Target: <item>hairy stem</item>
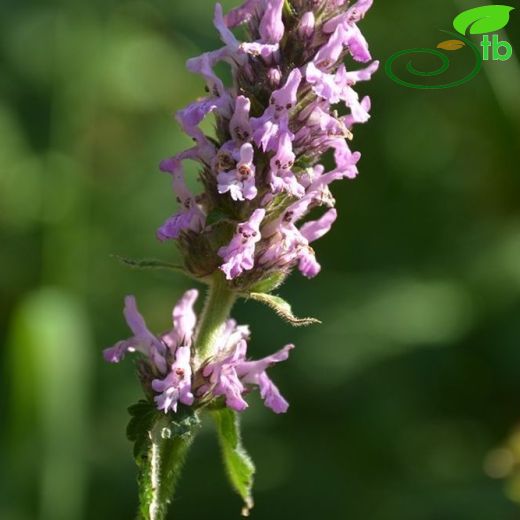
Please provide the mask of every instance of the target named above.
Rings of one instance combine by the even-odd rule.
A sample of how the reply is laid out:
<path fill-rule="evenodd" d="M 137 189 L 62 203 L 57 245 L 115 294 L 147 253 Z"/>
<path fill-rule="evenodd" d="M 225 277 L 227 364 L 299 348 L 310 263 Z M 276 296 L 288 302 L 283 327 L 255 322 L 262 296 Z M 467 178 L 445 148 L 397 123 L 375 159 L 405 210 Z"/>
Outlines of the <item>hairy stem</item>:
<path fill-rule="evenodd" d="M 236 293 L 230 290 L 221 274 L 217 273 L 214 277 L 212 283 L 209 287 L 207 297 L 202 315 L 200 321 L 195 344 L 197 351 L 197 359 L 198 363 L 204 362 L 209 357 L 215 354 L 215 349 L 221 327 L 228 318 L 232 307 L 236 299 Z"/>
<path fill-rule="evenodd" d="M 166 416 L 158 417 L 149 432 L 149 443 L 146 456 L 140 460 L 139 492 L 140 506 L 138 520 L 164 520 L 173 497 L 175 487 L 187 454 L 198 428 L 194 427 L 188 434 L 180 436 L 174 434 L 171 429 L 171 420 Z"/>
<path fill-rule="evenodd" d="M 169 505 L 172 500 L 176 482 L 178 478 L 188 450 L 198 428 L 196 423 L 184 435 L 178 436 L 172 428 L 172 420 L 177 422 L 177 418 L 166 415 L 158 415 L 147 429 L 148 433 L 148 449 L 146 455 L 138 463 L 140 467 L 139 489 L 140 495 L 140 520 L 164 520 Z M 213 279 L 209 289 L 203 312 L 200 319 L 196 339 L 196 357 L 195 364 L 199 364 L 215 353 L 218 337 L 222 326 L 225 322 L 236 299 L 235 293 L 228 288 L 223 276 L 218 273 Z"/>

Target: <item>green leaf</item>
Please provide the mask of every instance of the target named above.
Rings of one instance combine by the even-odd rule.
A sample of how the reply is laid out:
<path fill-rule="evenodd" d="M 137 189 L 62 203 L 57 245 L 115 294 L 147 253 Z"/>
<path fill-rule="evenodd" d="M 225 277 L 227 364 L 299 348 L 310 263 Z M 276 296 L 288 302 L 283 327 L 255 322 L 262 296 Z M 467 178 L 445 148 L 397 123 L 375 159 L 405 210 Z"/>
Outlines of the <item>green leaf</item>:
<path fill-rule="evenodd" d="M 139 485 L 139 518 L 143 520 L 160 520 L 164 519 L 189 448 L 199 428 L 200 422 L 196 414 L 190 408 L 180 407 L 176 414 L 165 414 L 157 410 L 152 402 L 146 401 L 140 401 L 129 408 L 131 418 L 127 428 L 127 435 L 130 441 L 134 442 L 134 454 L 139 471 L 138 481 Z"/>
<path fill-rule="evenodd" d="M 254 465 L 241 443 L 240 428 L 238 414 L 227 408 L 212 412 L 214 418 L 216 423 L 218 436 L 224 463 L 229 480 L 235 491 L 240 495 L 244 502 L 244 506 L 242 512 L 242 516 L 248 516 L 254 505 L 252 495 L 253 478 L 255 471 Z"/>
<path fill-rule="evenodd" d="M 265 304 L 270 307 L 281 317 L 294 326 L 305 326 L 322 323 L 317 319 L 309 317 L 305 318 L 297 318 L 292 311 L 291 305 L 282 298 L 278 296 L 268 294 L 252 292 L 247 295 L 250 298 Z"/>
<path fill-rule="evenodd" d="M 127 438 L 134 443 L 134 457 L 137 461 L 147 451 L 150 438 L 149 439 L 149 434 L 157 417 L 159 412 L 157 410 L 150 402 L 142 400 L 128 408 L 131 418 L 127 427 Z"/>
<path fill-rule="evenodd" d="M 465 35 L 469 28 L 469 34 L 483 34 L 497 31 L 508 25 L 510 14 L 514 7 L 503 5 L 488 5 L 467 10 L 460 14 L 454 19 L 453 26 L 459 33 Z"/>
<path fill-rule="evenodd" d="M 177 265 L 167 262 L 155 259 L 133 259 L 115 255 L 113 256 L 121 263 L 126 266 L 134 269 L 149 270 L 167 270 L 179 272 L 186 274 L 185 269 L 181 266 Z"/>

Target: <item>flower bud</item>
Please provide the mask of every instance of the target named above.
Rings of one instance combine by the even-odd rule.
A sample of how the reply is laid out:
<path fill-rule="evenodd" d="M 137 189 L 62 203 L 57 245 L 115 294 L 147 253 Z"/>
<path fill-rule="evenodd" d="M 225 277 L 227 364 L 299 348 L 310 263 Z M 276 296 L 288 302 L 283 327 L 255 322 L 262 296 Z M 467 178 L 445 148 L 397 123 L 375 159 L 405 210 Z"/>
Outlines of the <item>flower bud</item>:
<path fill-rule="evenodd" d="M 298 28 L 298 33 L 301 38 L 305 38 L 307 39 L 311 38 L 314 33 L 315 27 L 315 16 L 313 12 L 309 11 L 303 15 Z"/>
<path fill-rule="evenodd" d="M 272 68 L 268 70 L 267 76 L 269 80 L 270 86 L 274 89 L 278 88 L 280 84 L 281 78 L 281 72 L 279 68 Z"/>

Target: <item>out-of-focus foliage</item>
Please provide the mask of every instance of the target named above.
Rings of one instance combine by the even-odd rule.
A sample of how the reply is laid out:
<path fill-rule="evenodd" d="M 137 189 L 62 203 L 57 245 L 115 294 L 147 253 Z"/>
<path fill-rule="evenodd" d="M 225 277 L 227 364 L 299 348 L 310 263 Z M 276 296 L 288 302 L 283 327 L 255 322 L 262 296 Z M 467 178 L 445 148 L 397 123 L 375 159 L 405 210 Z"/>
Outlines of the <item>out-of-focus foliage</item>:
<path fill-rule="evenodd" d="M 324 325 L 295 330 L 254 301 L 236 307 L 236 318 L 252 324 L 254 350 L 260 355 L 290 341 L 298 345 L 289 363 L 274 375 L 291 404 L 290 413 L 280 418 L 254 404 L 244 417 L 244 443 L 257 462 L 256 519 L 343 518 L 381 520 L 481 520 L 518 518 L 519 484 L 516 475 L 520 411 L 520 177 L 518 173 L 520 122 L 519 14 L 513 10 L 507 31 L 516 53 L 509 63 L 490 63 L 476 79 L 457 89 L 438 91 L 407 90 L 391 82 L 381 71 L 366 89 L 373 99 L 373 120 L 355 133 L 355 148 L 363 151 L 360 179 L 337 186 L 340 219 L 333 232 L 320 243 L 318 253 L 324 272 L 312 283 L 295 276 L 279 291 L 300 316 L 317 316 Z M 185 73 L 184 59 L 219 44 L 211 26 L 212 0 L 3 1 L 0 7 L 0 268 L 1 414 L 0 519 L 5 520 L 72 520 L 132 518 L 136 507 L 135 470 L 125 432 L 128 406 L 141 394 L 129 363 L 115 369 L 102 363 L 101 349 L 127 333 L 121 314 L 123 295 L 134 293 L 154 330 L 166 329 L 172 304 L 189 282 L 174 273 L 130 271 L 110 256 L 155 257 L 176 264 L 174 247 L 156 243 L 153 230 L 176 208 L 167 177 L 156 172 L 159 160 L 187 145 L 169 114 L 204 91 L 200 80 Z M 383 60 L 398 50 L 419 46 L 435 47 L 440 39 L 437 27 L 449 29 L 454 16 L 472 3 L 442 1 L 427 4 L 378 1 L 362 25 L 375 56 Z M 228 490 L 215 437 L 204 430 L 190 455 L 176 504 L 178 518 L 237 517 L 241 501 Z"/>

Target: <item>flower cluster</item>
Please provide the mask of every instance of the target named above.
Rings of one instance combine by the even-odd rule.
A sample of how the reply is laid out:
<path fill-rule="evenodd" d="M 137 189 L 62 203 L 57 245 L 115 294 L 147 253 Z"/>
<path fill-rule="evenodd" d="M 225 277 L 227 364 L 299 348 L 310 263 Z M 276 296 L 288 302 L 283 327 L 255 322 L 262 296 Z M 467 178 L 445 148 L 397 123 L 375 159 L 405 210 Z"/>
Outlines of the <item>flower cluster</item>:
<path fill-rule="evenodd" d="M 193 306 L 198 296 L 197 290 L 188 290 L 174 308 L 172 314 L 173 328 L 170 332 L 157 336 L 150 332 L 137 308 L 135 299 L 130 296 L 126 298 L 124 314 L 133 336 L 103 351 L 107 362 L 118 363 L 130 352 L 137 352 L 141 354 L 139 370 L 141 378 L 147 392 L 151 393 L 158 409 L 166 412 L 177 412 L 179 403 L 188 406 L 197 406 L 202 405 L 216 398 L 222 397 L 226 406 L 237 411 L 244 411 L 248 406 L 243 396 L 253 387 L 258 387 L 262 398 L 267 406 L 278 414 L 287 411 L 288 405 L 266 373 L 267 368 L 288 358 L 289 352 L 294 345 L 288 345 L 275 354 L 257 361 L 247 360 L 247 341 L 250 335 L 248 326 L 238 326 L 234 320 L 228 320 L 221 328 L 214 356 L 204 361 L 198 366 L 194 367 L 194 359 L 193 344 L 197 319 Z"/>
<path fill-rule="evenodd" d="M 216 5 L 214 23 L 224 47 L 189 60 L 186 65 L 191 72 L 201 75 L 207 85 L 207 95 L 179 111 L 176 117 L 183 130 L 194 140 L 194 146 L 161 163 L 161 169 L 171 174 L 175 193 L 181 208 L 159 228 L 157 235 L 160 240 L 176 240 L 190 274 L 203 279 L 220 268 L 231 287 L 244 290 L 276 273 L 286 275 L 296 266 L 305 277 L 315 277 L 321 269 L 311 244 L 329 231 L 337 216 L 334 199 L 329 188 L 334 181 L 356 177 L 360 153 L 351 151 L 347 141 L 352 138 L 352 126 L 369 120 L 370 98 L 359 98 L 353 87 L 359 82 L 369 80 L 380 64 L 371 58 L 367 43 L 357 25 L 372 4 L 372 0 L 359 0 L 351 6 L 346 0 L 248 0 L 225 15 L 220 4 Z M 204 191 L 194 196 L 186 185 L 183 164 L 187 160 L 198 162 Z M 214 69 L 222 61 L 231 68 L 232 83 L 227 86 Z M 215 136 L 206 136 L 199 126 L 210 113 L 215 117 Z M 317 207 L 327 208 L 322 217 L 299 224 Z M 364 65 L 360 70 L 352 70 L 343 63 L 347 56 Z M 330 152 L 336 165 L 329 172 L 320 161 Z M 234 32 L 237 27 L 248 39 L 242 42 Z"/>
<path fill-rule="evenodd" d="M 161 226 L 156 235 L 161 241 L 176 240 L 188 270 L 195 278 L 225 278 L 226 290 L 232 293 L 253 293 L 260 282 L 269 291 L 272 278 L 277 284 L 296 267 L 309 279 L 321 272 L 312 244 L 330 230 L 337 217 L 330 185 L 337 180 L 356 178 L 360 153 L 351 151 L 348 144 L 354 125 L 369 120 L 370 98 L 360 98 L 353 88 L 358 82 L 369 80 L 379 64 L 372 60 L 366 41 L 357 26 L 371 5 L 373 0 L 358 0 L 353 6 L 345 0 L 248 0 L 225 15 L 220 4 L 216 5 L 214 23 L 224 46 L 187 61 L 188 70 L 203 77 L 208 94 L 178 111 L 176 118 L 184 131 L 193 139 L 195 146 L 161 162 L 161 170 L 170 174 L 180 209 Z M 157 337 L 148 330 L 132 296 L 126 299 L 125 316 L 134 336 L 105 351 L 105 359 L 116 364 L 129 352 L 141 352 L 139 375 L 145 389 L 160 410 L 177 412 L 178 404 L 199 407 L 219 398 L 230 408 L 240 412 L 248 406 L 243 396 L 256 385 L 266 405 L 279 414 L 289 406 L 265 372 L 270 365 L 287 359 L 292 344 L 266 359 L 251 362 L 247 358 L 248 327 L 239 326 L 231 319 L 222 324 L 208 358 L 202 359 L 193 307 L 198 291 L 190 290 L 173 309 L 173 331 Z M 183 163 L 188 160 L 198 163 L 203 191 L 195 196 L 187 186 Z M 221 61 L 231 68 L 231 84 L 226 85 L 214 70 Z M 207 136 L 199 126 L 212 113 L 215 119 L 215 136 Z M 347 56 L 365 65 L 359 70 L 352 70 L 343 63 Z M 335 166 L 328 171 L 323 160 L 329 152 Z M 240 41 L 233 30 L 240 27 L 248 41 Z M 315 208 L 326 208 L 312 218 L 307 218 Z"/>

